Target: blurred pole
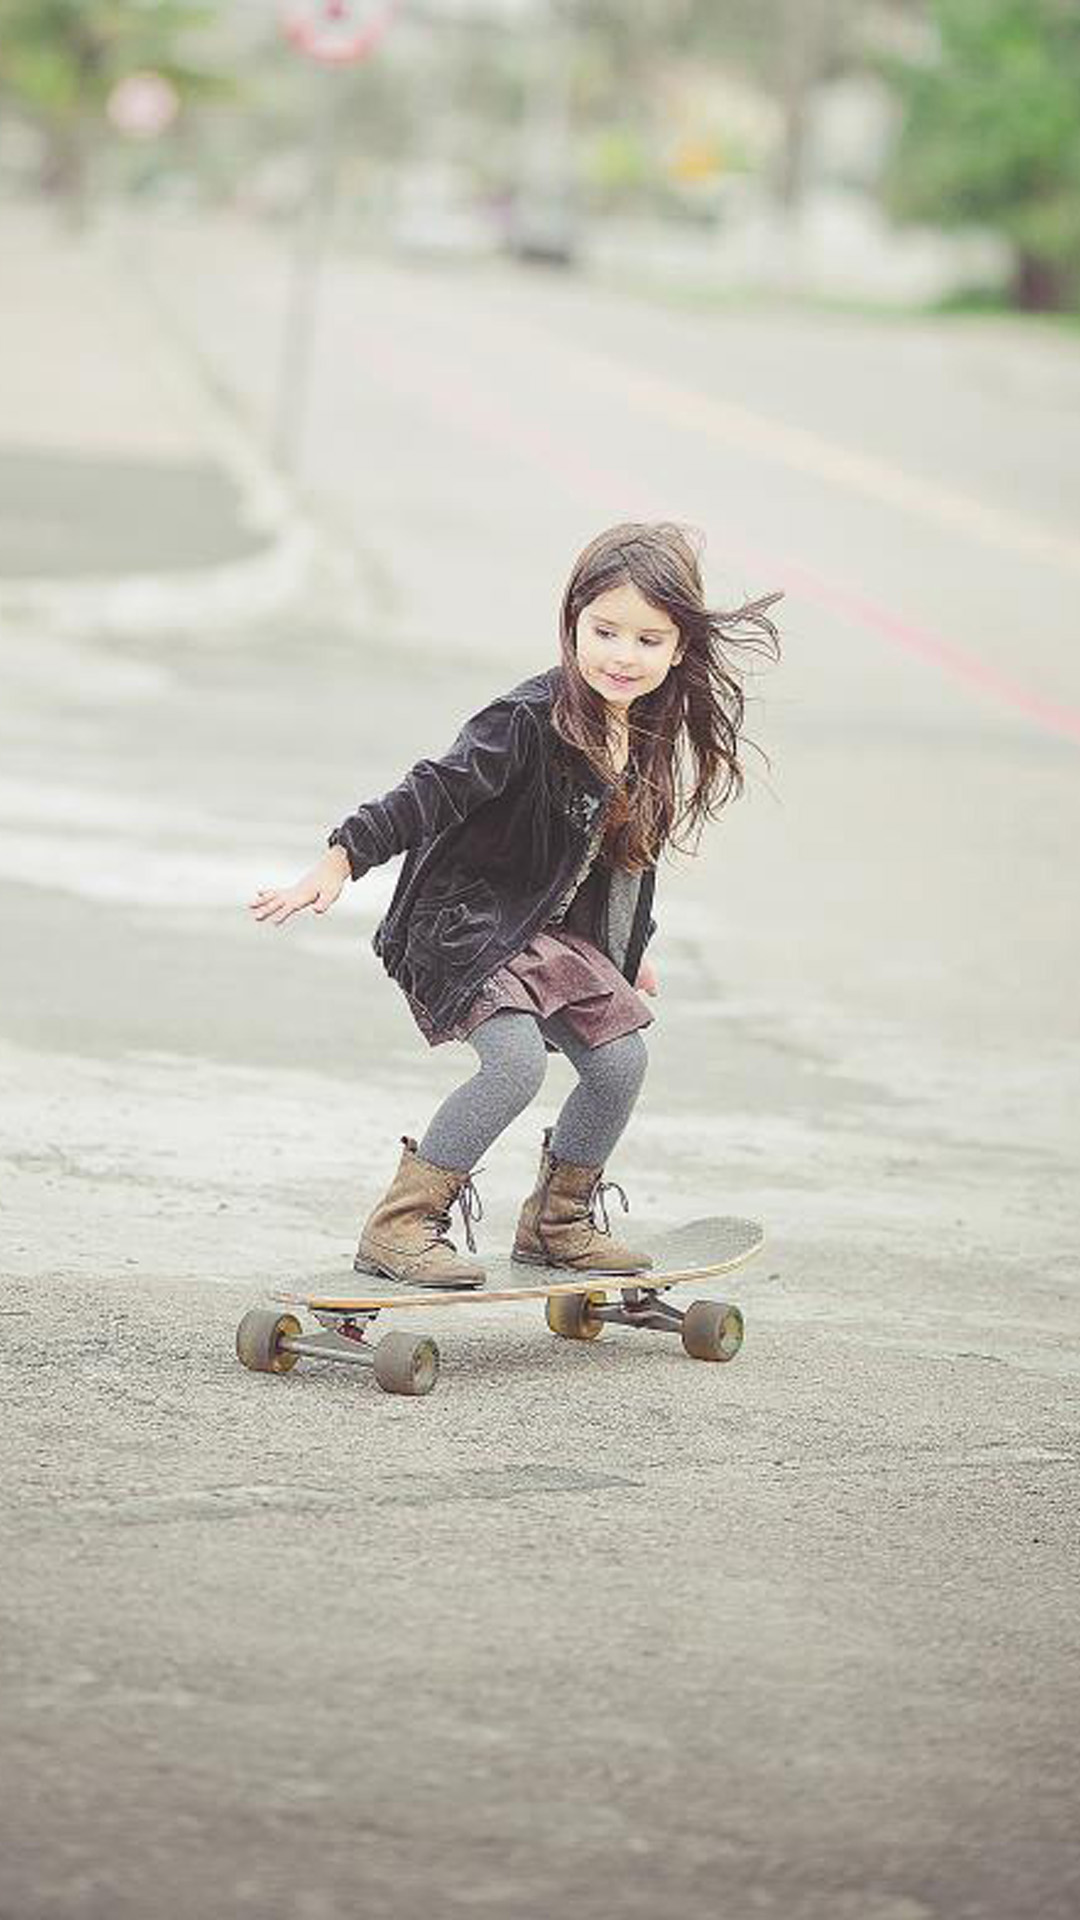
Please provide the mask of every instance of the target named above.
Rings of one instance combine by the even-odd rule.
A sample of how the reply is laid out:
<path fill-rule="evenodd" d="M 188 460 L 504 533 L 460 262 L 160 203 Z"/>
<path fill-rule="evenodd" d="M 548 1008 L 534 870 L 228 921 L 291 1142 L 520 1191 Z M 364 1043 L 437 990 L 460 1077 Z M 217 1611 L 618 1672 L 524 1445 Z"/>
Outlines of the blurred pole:
<path fill-rule="evenodd" d="M 295 48 L 314 63 L 312 93 L 314 113 L 310 151 L 309 190 L 299 223 L 291 270 L 271 443 L 281 473 L 293 481 L 297 477 L 302 456 L 318 320 L 318 306 L 337 189 L 340 152 L 342 73 L 374 52 L 392 22 L 399 0 L 290 0 L 281 10 L 282 31 Z"/>
<path fill-rule="evenodd" d="M 850 10 L 849 0 L 786 0 L 781 14 L 782 24 L 777 70 L 780 103 L 783 117 L 783 132 L 776 173 L 777 198 L 790 214 L 798 211 L 804 193 L 808 120 L 813 93 L 828 72 Z"/>
<path fill-rule="evenodd" d="M 515 146 L 515 230 L 518 248 L 540 256 L 566 242 L 575 198 L 572 93 L 574 33 L 564 0 L 542 0 L 529 22 L 530 30 L 523 38 L 525 95 Z"/>
<path fill-rule="evenodd" d="M 318 323 L 319 300 L 337 193 L 341 126 L 340 96 L 342 75 L 335 67 L 312 68 L 314 112 L 310 146 L 308 188 L 297 231 L 290 272 L 283 339 L 274 412 L 272 450 L 279 469 L 289 480 L 297 479 L 302 458 Z"/>
<path fill-rule="evenodd" d="M 571 98 L 572 31 L 559 0 L 551 0 L 547 10 L 538 12 L 528 68 L 527 93 L 522 125 L 522 140 L 526 170 L 545 180 L 565 171 L 568 164 L 572 131 Z"/>

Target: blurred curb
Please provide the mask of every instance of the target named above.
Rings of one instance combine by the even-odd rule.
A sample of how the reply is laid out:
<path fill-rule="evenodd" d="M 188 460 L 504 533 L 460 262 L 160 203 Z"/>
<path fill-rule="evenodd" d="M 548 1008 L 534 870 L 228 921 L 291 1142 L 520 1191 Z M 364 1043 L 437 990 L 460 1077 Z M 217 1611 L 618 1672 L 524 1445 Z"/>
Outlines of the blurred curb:
<path fill-rule="evenodd" d="M 286 526 L 270 539 L 264 552 L 204 569 L 103 577 L 78 577 L 61 581 L 32 577 L 0 582 L 0 627 L 32 628 L 56 637 L 75 638 L 89 634 L 136 640 L 183 633 L 187 639 L 211 639 L 224 628 L 232 630 L 260 621 L 290 602 L 308 582 L 317 554 L 317 539 L 306 525 Z"/>
<path fill-rule="evenodd" d="M 262 545 L 233 559 L 179 569 L 65 577 L 27 576 L 0 578 L 0 627 L 30 629 L 56 637 L 75 638 L 91 634 L 128 640 L 151 639 L 182 632 L 187 640 L 212 640 L 224 629 L 232 632 L 263 621 L 315 586 L 317 578 L 341 574 L 342 559 L 294 502 L 268 465 L 226 421 L 214 418 L 212 409 L 207 451 L 237 487 L 241 519 L 248 532 L 261 536 Z"/>
<path fill-rule="evenodd" d="M 239 503 L 238 522 L 261 543 L 233 558 L 178 568 L 54 577 L 49 575 L 0 577 L 0 629 L 30 631 L 65 639 L 95 636 L 135 641 L 182 635 L 186 643 L 214 642 L 224 631 L 235 637 L 250 628 L 253 638 L 268 618 L 309 597 L 356 600 L 372 596 L 359 556 L 314 519 L 265 454 L 231 394 L 225 393 L 163 305 L 127 248 L 108 243 L 110 271 L 120 278 L 151 325 L 155 349 L 191 391 L 207 455 L 235 485 Z"/>

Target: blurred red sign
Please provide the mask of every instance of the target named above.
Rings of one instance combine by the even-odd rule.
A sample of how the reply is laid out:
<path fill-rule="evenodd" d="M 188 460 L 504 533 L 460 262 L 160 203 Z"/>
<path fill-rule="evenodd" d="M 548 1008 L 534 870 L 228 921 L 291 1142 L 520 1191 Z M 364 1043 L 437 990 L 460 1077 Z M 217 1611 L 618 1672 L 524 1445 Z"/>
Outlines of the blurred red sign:
<path fill-rule="evenodd" d="M 175 120 L 180 108 L 180 101 L 175 86 L 164 76 L 154 71 L 142 71 L 129 74 L 116 83 L 108 95 L 106 112 L 112 124 L 125 134 L 137 138 L 155 138 Z"/>
<path fill-rule="evenodd" d="M 345 64 L 361 61 L 370 53 L 386 31 L 397 5 L 397 0 L 305 0 L 282 7 L 282 29 L 287 39 L 305 55 L 328 64 Z"/>

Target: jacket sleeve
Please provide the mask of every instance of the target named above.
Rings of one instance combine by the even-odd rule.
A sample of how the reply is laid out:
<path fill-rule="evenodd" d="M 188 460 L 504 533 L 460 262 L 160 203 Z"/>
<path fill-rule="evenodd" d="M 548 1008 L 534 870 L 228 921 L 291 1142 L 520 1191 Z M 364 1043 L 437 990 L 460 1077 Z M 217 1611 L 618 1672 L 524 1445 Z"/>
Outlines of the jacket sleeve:
<path fill-rule="evenodd" d="M 353 879 L 460 821 L 485 803 L 499 796 L 525 768 L 536 736 L 535 721 L 527 705 L 502 696 L 468 720 L 443 758 L 418 760 L 400 784 L 378 799 L 363 803 L 329 835 L 328 844 L 344 847 Z"/>

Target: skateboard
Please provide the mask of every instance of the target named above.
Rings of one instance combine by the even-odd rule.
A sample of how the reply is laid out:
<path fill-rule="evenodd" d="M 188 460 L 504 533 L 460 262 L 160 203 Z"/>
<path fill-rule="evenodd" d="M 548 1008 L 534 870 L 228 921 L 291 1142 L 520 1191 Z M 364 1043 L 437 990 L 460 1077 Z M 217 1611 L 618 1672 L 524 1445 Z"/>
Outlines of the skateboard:
<path fill-rule="evenodd" d="M 744 1320 L 736 1304 L 701 1298 L 682 1311 L 664 1297 L 671 1288 L 732 1271 L 751 1259 L 765 1242 L 761 1225 L 741 1218 L 707 1217 L 646 1237 L 654 1265 L 644 1274 L 591 1273 L 518 1263 L 505 1256 L 486 1261 L 489 1283 L 479 1289 L 423 1289 L 385 1280 L 372 1282 L 381 1289 L 358 1296 L 313 1292 L 273 1292 L 274 1307 L 250 1309 L 236 1331 L 238 1360 L 252 1371 L 282 1374 L 292 1370 L 301 1356 L 370 1367 L 383 1391 L 418 1396 L 432 1391 L 438 1376 L 441 1355 L 433 1338 L 392 1330 L 373 1343 L 369 1336 L 379 1314 L 467 1307 L 513 1301 L 544 1301 L 548 1326 L 556 1336 L 576 1341 L 594 1341 L 607 1323 L 679 1334 L 685 1351 L 694 1358 L 722 1362 L 733 1360 L 742 1345 Z M 294 1312 L 280 1312 L 281 1307 L 304 1309 L 319 1323 L 320 1331 L 306 1333 Z"/>

